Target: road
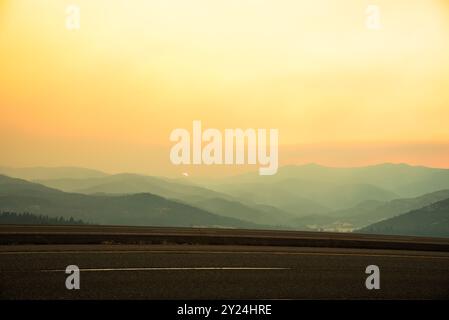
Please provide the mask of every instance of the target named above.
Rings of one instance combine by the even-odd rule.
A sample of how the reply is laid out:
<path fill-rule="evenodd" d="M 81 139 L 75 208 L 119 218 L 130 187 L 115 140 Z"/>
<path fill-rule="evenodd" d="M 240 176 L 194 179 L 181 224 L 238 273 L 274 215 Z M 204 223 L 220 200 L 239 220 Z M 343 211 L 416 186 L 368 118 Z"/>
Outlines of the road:
<path fill-rule="evenodd" d="M 202 245 L 97 245 L 0 245 L 0 299 L 7 299 L 449 299 L 449 252 L 365 249 L 347 248 L 314 248 L 271 246 Z M 66 275 L 64 271 L 68 265 L 76 265 L 80 267 L 81 290 L 66 290 L 65 285 Z M 380 267 L 380 290 L 367 290 L 365 286 L 365 267 L 373 264 Z"/>

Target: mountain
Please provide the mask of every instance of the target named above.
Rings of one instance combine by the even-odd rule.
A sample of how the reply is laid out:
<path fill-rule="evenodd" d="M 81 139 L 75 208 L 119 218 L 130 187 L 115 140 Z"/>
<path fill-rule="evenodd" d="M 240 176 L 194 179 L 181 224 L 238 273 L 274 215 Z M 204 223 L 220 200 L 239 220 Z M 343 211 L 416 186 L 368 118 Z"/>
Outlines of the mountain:
<path fill-rule="evenodd" d="M 230 217 L 251 222 L 272 225 L 287 225 L 288 221 L 294 217 L 290 214 L 274 206 L 266 204 L 260 204 L 255 200 L 260 200 L 259 196 L 253 199 L 241 196 L 244 194 L 239 194 L 238 197 L 215 191 L 183 181 L 171 179 L 133 174 L 117 174 L 104 177 L 85 179 L 63 179 L 41 180 L 38 182 L 50 187 L 69 192 L 73 192 L 87 194 L 94 194 L 119 195 L 141 193 L 150 193 L 191 205 L 222 216 Z M 286 201 L 281 204 L 285 207 L 290 208 L 296 212 L 300 201 L 297 197 L 293 197 L 293 204 Z M 328 210 L 317 205 L 318 209 L 309 210 L 312 212 Z M 310 208 L 315 207 L 311 203 Z M 311 201 L 305 200 L 307 203 Z"/>
<path fill-rule="evenodd" d="M 122 173 L 124 174 L 118 174 L 100 177 L 83 179 L 61 179 L 37 180 L 36 182 L 47 186 L 53 188 L 68 192 L 72 192 L 88 194 L 114 194 L 119 195 L 141 193 L 150 193 L 164 197 L 180 200 L 191 203 L 203 199 L 220 197 L 225 198 L 231 198 L 228 196 L 206 188 L 186 183 L 180 183 L 170 179 L 136 174 Z"/>
<path fill-rule="evenodd" d="M 449 198 L 441 201 L 434 203 L 419 209 L 413 210 L 409 212 L 368 226 L 357 231 L 361 233 L 380 234 L 403 235 L 419 236 L 442 237 L 449 237 Z"/>
<path fill-rule="evenodd" d="M 327 167 L 315 164 L 299 165 L 292 165 L 280 167 L 277 174 L 272 176 L 261 176 L 256 172 L 249 173 L 224 179 L 219 182 L 211 182 L 203 184 L 205 185 L 222 185 L 231 184 L 235 185 L 246 184 L 271 184 L 287 180 L 302 180 L 303 184 L 308 183 L 326 185 L 371 185 L 394 193 L 402 197 L 413 197 L 443 189 L 449 189 L 449 169 L 445 169 L 431 168 L 419 166 L 413 166 L 405 164 L 391 164 L 387 163 L 376 165 L 363 167 L 345 168 Z"/>
<path fill-rule="evenodd" d="M 7 176 L 29 180 L 47 179 L 76 178 L 84 179 L 85 178 L 93 178 L 106 176 L 107 174 L 103 172 L 97 170 L 75 167 L 32 167 L 20 168 L 0 167 L 0 173 Z"/>
<path fill-rule="evenodd" d="M 51 217 L 61 217 L 80 219 L 89 223 L 104 224 L 167 226 L 197 226 L 243 228 L 249 228 L 262 227 L 249 222 L 217 215 L 208 212 L 204 210 L 148 193 L 112 196 L 100 195 L 89 195 L 74 193 L 68 193 L 23 180 L 0 175 L 0 211 L 25 212 L 47 215 Z"/>
<path fill-rule="evenodd" d="M 386 219 L 408 212 L 408 211 L 418 209 L 426 206 L 432 203 L 449 198 L 449 189 L 445 190 L 442 190 L 423 195 L 418 197 L 397 199 L 386 202 L 372 201 L 360 203 L 360 204 L 354 207 L 342 210 L 340 210 L 328 213 L 328 216 L 331 216 L 338 220 L 350 223 L 356 228 L 360 228 L 379 221 Z"/>
<path fill-rule="evenodd" d="M 369 184 L 362 183 L 354 184 L 339 184 L 329 182 L 307 181 L 296 179 L 290 179 L 286 180 L 283 180 L 274 184 L 276 188 L 294 193 L 297 196 L 304 197 L 329 208 L 344 208 L 352 206 L 364 201 L 374 200 L 381 201 L 387 201 L 398 197 L 398 195 L 388 190 Z"/>
<path fill-rule="evenodd" d="M 235 218 L 255 223 L 267 225 L 287 227 L 290 221 L 294 216 L 274 207 L 270 207 L 268 208 L 262 205 L 256 205 L 253 207 L 248 206 L 236 201 L 232 201 L 220 198 L 212 198 L 199 201 L 194 203 L 195 207 L 201 208 L 207 211 L 223 216 Z"/>
<path fill-rule="evenodd" d="M 27 181 L 22 179 L 14 178 L 3 175 L 0 174 L 0 195 L 9 196 L 9 195 L 14 196 L 18 195 L 27 196 L 52 195 L 58 195 L 62 193 L 61 191 L 54 189 L 35 183 Z"/>
<path fill-rule="evenodd" d="M 252 206 L 259 204 L 273 206 L 283 211 L 297 216 L 321 213 L 329 211 L 329 208 L 326 207 L 309 199 L 297 195 L 295 191 L 287 190 L 278 185 L 248 183 L 246 184 L 225 185 L 213 186 L 214 190 L 228 195 L 247 205 Z"/>
<path fill-rule="evenodd" d="M 308 181 L 297 179 L 287 179 L 269 183 L 245 183 L 233 185 L 226 185 L 212 186 L 216 191 L 227 194 L 242 201 L 251 201 L 263 204 L 273 205 L 285 211 L 298 215 L 321 214 L 332 210 L 346 208 L 367 200 L 379 200 L 384 201 L 393 199 L 399 196 L 394 193 L 380 188 L 373 185 L 363 184 L 354 184 L 340 185 L 326 182 Z"/>
<path fill-rule="evenodd" d="M 44 185 L 48 187 L 45 192 L 61 191 L 98 197 L 120 197 L 126 202 L 126 196 L 137 194 L 147 194 L 160 197 L 172 202 L 195 208 L 223 218 L 237 219 L 245 223 L 255 223 L 292 228 L 342 231 L 366 226 L 447 198 L 449 187 L 449 170 L 412 166 L 404 164 L 385 164 L 354 168 L 331 168 L 313 164 L 297 166 L 286 166 L 279 168 L 278 173 L 272 176 L 260 176 L 256 172 L 232 177 L 197 181 L 191 177 L 180 179 L 172 179 L 134 174 L 119 174 L 109 175 L 93 170 L 78 168 L 44 168 L 44 172 L 33 171 L 34 176 L 51 176 L 52 178 L 35 179 L 41 189 Z M 39 197 L 41 190 L 26 190 L 28 195 Z M 26 189 L 33 189 L 27 184 Z"/>
<path fill-rule="evenodd" d="M 63 179 L 41 180 L 39 182 L 47 186 L 61 190 L 86 194 L 122 195 L 126 194 L 145 193 L 150 193 L 181 202 L 222 216 L 229 217 L 256 223 L 261 223 L 271 225 L 285 225 L 293 216 L 275 207 L 266 205 L 261 205 L 245 200 L 246 204 L 241 203 L 231 196 L 202 187 L 194 185 L 186 181 L 181 181 L 163 178 L 139 175 L 135 174 L 117 174 L 104 177 L 87 179 Z"/>

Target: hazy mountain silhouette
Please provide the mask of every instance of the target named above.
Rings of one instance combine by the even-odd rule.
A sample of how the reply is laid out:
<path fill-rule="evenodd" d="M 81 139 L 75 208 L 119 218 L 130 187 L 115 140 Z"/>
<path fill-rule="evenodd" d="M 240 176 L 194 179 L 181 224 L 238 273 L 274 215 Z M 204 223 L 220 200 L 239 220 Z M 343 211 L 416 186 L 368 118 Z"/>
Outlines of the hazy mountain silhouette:
<path fill-rule="evenodd" d="M 282 211 L 274 207 L 267 209 L 262 204 L 255 207 L 251 207 L 235 201 L 232 201 L 220 198 L 212 198 L 210 199 L 202 200 L 194 203 L 195 206 L 216 214 L 223 216 L 231 217 L 255 223 L 268 225 L 288 227 L 290 221 L 295 216 Z"/>
<path fill-rule="evenodd" d="M 423 195 L 418 197 L 397 199 L 388 202 L 370 201 L 361 203 L 354 207 L 343 210 L 339 210 L 327 214 L 335 219 L 350 223 L 359 228 L 389 218 L 405 213 L 409 211 L 421 208 L 435 202 L 440 201 L 449 197 L 449 189 L 445 190 L 442 190 Z"/>
<path fill-rule="evenodd" d="M 36 180 L 41 184 L 64 191 L 88 194 L 94 194 L 98 193 L 109 194 L 121 194 L 150 193 L 164 197 L 187 201 L 195 201 L 208 198 L 218 197 L 231 198 L 228 196 L 199 186 L 171 181 L 170 179 L 134 174 L 122 173 L 124 174 L 118 174 L 100 177 L 81 179 L 62 179 Z"/>
<path fill-rule="evenodd" d="M 341 208 L 346 208 L 357 204 L 366 200 L 380 200 L 384 201 L 393 199 L 398 197 L 396 194 L 372 185 L 362 184 L 354 184 L 340 185 L 328 182 L 306 181 L 298 179 L 287 179 L 269 183 L 245 183 L 233 185 L 226 185 L 212 186 L 217 191 L 228 194 L 242 201 L 251 201 L 276 206 L 285 211 L 298 215 L 303 215 L 318 214 Z"/>
<path fill-rule="evenodd" d="M 94 170 L 79 168 L 36 168 L 12 169 L 16 175 L 25 175 L 29 177 L 44 177 L 34 179 L 48 187 L 21 180 L 7 182 L 8 186 L 2 190 L 0 178 L 0 196 L 7 209 L 21 212 L 26 211 L 55 215 L 74 213 L 88 222 L 166 225 L 211 225 L 250 227 L 261 225 L 288 228 L 343 231 L 366 226 L 420 208 L 449 197 L 449 170 L 412 166 L 404 164 L 385 164 L 356 168 L 333 168 L 311 164 L 298 166 L 283 166 L 275 176 L 261 176 L 254 172 L 232 177 L 200 180 L 190 178 L 174 179 L 133 174 L 118 174 L 110 175 Z M 165 204 L 171 214 L 163 215 Z M 142 217 L 141 213 L 149 210 L 150 214 Z M 120 219 L 128 214 L 126 221 Z M 99 221 L 92 221 L 94 216 Z M 116 206 L 112 208 L 107 202 Z M 193 218 L 188 222 L 190 214 Z"/>
<path fill-rule="evenodd" d="M 358 230 L 357 232 L 363 233 L 384 234 L 421 236 L 442 237 L 449 237 L 449 198 L 441 201 L 434 203 L 419 209 L 413 210 L 404 214 L 379 222 Z"/>
<path fill-rule="evenodd" d="M 86 178 L 102 177 L 107 175 L 106 173 L 96 170 L 84 168 L 76 167 L 32 167 L 20 168 L 0 167 L 0 174 L 12 177 L 19 178 L 27 180 L 50 179 L 75 178 L 83 179 Z"/>
<path fill-rule="evenodd" d="M 117 196 L 89 195 L 74 193 L 68 193 L 23 180 L 0 175 L 0 211 L 27 212 L 46 215 L 53 217 L 61 216 L 66 217 L 73 217 L 90 223 L 105 224 L 166 226 L 203 226 L 216 227 L 249 228 L 262 227 L 249 222 L 217 215 L 208 212 L 185 204 L 169 200 L 159 196 L 147 193 Z"/>
<path fill-rule="evenodd" d="M 418 166 L 412 166 L 405 164 L 387 164 L 349 168 L 341 168 L 327 167 L 315 164 L 301 165 L 292 165 L 280 167 L 277 174 L 272 176 L 259 176 L 257 172 L 253 172 L 224 179 L 220 184 L 237 184 L 248 183 L 269 184 L 291 179 L 296 180 L 301 180 L 305 183 L 321 183 L 333 185 L 354 185 L 363 184 L 372 185 L 392 192 L 402 197 L 411 197 L 418 196 L 422 194 L 449 188 L 449 169 L 441 169 Z M 217 182 L 211 182 L 211 184 L 217 184 Z"/>
<path fill-rule="evenodd" d="M 99 178 L 81 179 L 61 179 L 39 180 L 40 183 L 50 187 L 65 191 L 89 194 L 118 194 L 122 195 L 127 194 L 143 193 L 147 192 L 167 198 L 176 200 L 205 210 L 219 215 L 236 218 L 250 222 L 274 225 L 287 225 L 292 216 L 285 212 L 273 206 L 261 205 L 245 199 L 245 204 L 237 201 L 235 197 L 177 180 L 133 174 L 118 174 Z"/>
<path fill-rule="evenodd" d="M 289 190 L 278 185 L 266 184 L 248 183 L 246 184 L 242 184 L 214 186 L 215 190 L 229 195 L 237 199 L 241 202 L 249 205 L 254 204 L 261 204 L 274 206 L 284 211 L 297 216 L 321 213 L 329 211 L 330 209 L 320 204 L 307 198 L 299 196 L 295 190 Z"/>

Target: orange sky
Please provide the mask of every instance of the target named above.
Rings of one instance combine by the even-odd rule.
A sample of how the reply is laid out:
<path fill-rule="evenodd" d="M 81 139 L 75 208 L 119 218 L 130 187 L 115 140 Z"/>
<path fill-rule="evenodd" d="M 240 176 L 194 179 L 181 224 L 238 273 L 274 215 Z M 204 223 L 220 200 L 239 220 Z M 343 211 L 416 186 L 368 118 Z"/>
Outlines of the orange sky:
<path fill-rule="evenodd" d="M 0 148 L 3 152 L 0 165 L 15 166 L 47 166 L 70 165 L 92 167 L 112 172 L 131 171 L 168 175 L 189 169 L 173 167 L 169 161 L 169 133 L 180 126 L 191 130 L 192 120 L 200 119 L 205 127 L 228 128 L 279 128 L 280 164 L 314 162 L 338 166 L 366 165 L 381 162 L 401 162 L 449 168 L 449 5 L 443 0 L 319 0 L 311 1 L 289 0 L 236 0 L 218 1 L 196 0 L 73 0 L 69 1 L 23 0 L 0 1 Z M 380 6 L 382 30 L 368 30 L 365 25 L 365 9 L 370 3 Z M 67 4 L 78 4 L 81 10 L 81 29 L 69 31 L 65 26 Z M 228 173 L 229 169 L 217 168 L 216 173 Z"/>

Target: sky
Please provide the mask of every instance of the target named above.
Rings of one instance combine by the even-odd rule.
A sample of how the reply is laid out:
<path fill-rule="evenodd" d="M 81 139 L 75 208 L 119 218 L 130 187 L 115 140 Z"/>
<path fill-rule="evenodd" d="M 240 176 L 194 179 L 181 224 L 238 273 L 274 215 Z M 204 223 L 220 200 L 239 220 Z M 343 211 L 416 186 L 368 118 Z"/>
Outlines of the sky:
<path fill-rule="evenodd" d="M 192 129 L 192 120 L 201 120 L 205 128 L 275 128 L 279 130 L 279 163 L 285 164 L 313 162 L 330 166 L 360 166 L 388 162 L 449 168 L 449 4 L 443 0 L 235 0 L 219 1 L 197 0 L 0 0 L 0 166 L 83 166 L 111 172 L 138 172 L 159 175 L 199 174 L 230 174 L 247 168 L 174 166 L 169 161 L 170 133 L 175 128 Z M 67 28 L 68 8 L 71 4 L 80 8 L 80 29 Z M 367 8 L 372 5 L 379 9 L 379 29 L 367 28 Z"/>

